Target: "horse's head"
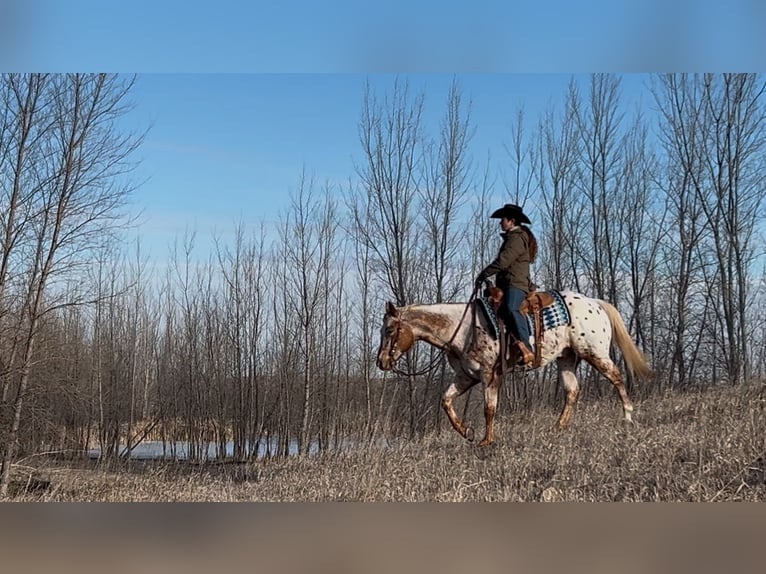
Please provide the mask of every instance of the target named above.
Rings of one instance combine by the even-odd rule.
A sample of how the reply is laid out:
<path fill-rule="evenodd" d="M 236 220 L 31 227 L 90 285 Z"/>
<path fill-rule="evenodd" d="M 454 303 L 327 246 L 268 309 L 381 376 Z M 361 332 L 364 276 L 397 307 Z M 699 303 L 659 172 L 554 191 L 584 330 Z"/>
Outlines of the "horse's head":
<path fill-rule="evenodd" d="M 399 309 L 390 302 L 386 303 L 386 312 L 383 318 L 383 322 L 381 330 L 381 340 L 378 352 L 377 365 L 381 370 L 392 370 L 399 358 L 411 348 L 414 343 L 414 336 L 411 328 L 404 322 Z"/>

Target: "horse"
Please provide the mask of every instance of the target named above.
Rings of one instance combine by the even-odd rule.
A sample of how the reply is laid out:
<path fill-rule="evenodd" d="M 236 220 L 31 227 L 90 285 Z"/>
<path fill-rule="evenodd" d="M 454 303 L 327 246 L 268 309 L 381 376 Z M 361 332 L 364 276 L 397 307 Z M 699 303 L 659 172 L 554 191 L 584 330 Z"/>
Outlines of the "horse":
<path fill-rule="evenodd" d="M 479 445 L 485 447 L 495 442 L 494 421 L 502 378 L 499 343 L 486 316 L 477 307 L 477 301 L 473 298 L 467 303 L 417 304 L 399 307 L 387 301 L 381 329 L 381 337 L 377 357 L 377 367 L 384 371 L 394 370 L 397 362 L 416 342 L 421 340 L 445 352 L 448 361 L 457 376 L 443 394 L 441 404 L 455 430 L 464 438 L 473 441 L 473 431 L 458 415 L 452 402 L 479 382 L 483 383 L 484 395 L 485 434 Z M 653 376 L 647 360 L 632 340 L 618 310 L 611 303 L 571 291 L 562 291 L 560 295 L 569 312 L 570 322 L 543 331 L 539 360 L 532 368 L 539 368 L 556 359 L 559 370 L 559 379 L 566 393 L 564 406 L 557 421 L 558 427 L 564 429 L 570 425 L 580 392 L 575 370 L 582 359 L 588 362 L 612 383 L 621 401 L 625 423 L 632 423 L 633 406 L 625 388 L 621 371 L 610 357 L 610 349 L 613 341 L 621 351 L 629 371 L 641 379 Z"/>

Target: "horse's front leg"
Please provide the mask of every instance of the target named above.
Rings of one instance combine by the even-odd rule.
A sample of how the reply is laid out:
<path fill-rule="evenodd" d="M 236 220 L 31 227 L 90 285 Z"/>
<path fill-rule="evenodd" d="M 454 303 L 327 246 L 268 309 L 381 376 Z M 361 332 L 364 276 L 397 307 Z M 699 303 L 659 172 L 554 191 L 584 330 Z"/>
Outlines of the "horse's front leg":
<path fill-rule="evenodd" d="M 493 443 L 495 439 L 494 430 L 494 423 L 498 401 L 498 393 L 502 378 L 501 374 L 494 368 L 487 373 L 482 372 L 482 379 L 486 380 L 484 389 L 485 399 L 485 405 L 484 409 L 485 415 L 485 435 L 478 446 L 486 447 Z"/>
<path fill-rule="evenodd" d="M 453 400 L 464 393 L 480 381 L 467 378 L 461 378 L 450 384 L 444 394 L 442 400 L 442 406 L 446 413 L 452 425 L 459 434 L 469 440 L 473 440 L 473 432 L 471 428 L 464 423 L 457 413 L 453 404 Z"/>

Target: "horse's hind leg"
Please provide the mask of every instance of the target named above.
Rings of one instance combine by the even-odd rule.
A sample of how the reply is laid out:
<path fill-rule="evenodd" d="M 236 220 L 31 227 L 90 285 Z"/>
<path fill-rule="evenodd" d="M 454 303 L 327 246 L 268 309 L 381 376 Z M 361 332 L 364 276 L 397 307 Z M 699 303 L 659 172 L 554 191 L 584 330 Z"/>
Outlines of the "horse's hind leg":
<path fill-rule="evenodd" d="M 622 374 L 616 364 L 608 356 L 602 357 L 589 356 L 585 359 L 608 379 L 609 379 L 617 390 L 622 403 L 625 423 L 632 423 L 632 418 L 633 406 L 629 398 L 623 382 Z"/>
<path fill-rule="evenodd" d="M 564 406 L 557 423 L 560 429 L 567 428 L 570 424 L 574 413 L 574 409 L 580 394 L 579 384 L 576 375 L 576 368 L 579 361 L 578 357 L 572 352 L 566 352 L 557 361 L 559 369 L 559 374 L 561 382 L 566 394 Z"/>
<path fill-rule="evenodd" d="M 461 419 L 455 410 L 453 400 L 464 393 L 479 381 L 465 378 L 460 378 L 449 386 L 443 395 L 442 402 L 442 406 L 446 413 L 452 425 L 459 434 L 465 438 L 472 440 L 472 436 L 468 436 L 472 431 Z"/>

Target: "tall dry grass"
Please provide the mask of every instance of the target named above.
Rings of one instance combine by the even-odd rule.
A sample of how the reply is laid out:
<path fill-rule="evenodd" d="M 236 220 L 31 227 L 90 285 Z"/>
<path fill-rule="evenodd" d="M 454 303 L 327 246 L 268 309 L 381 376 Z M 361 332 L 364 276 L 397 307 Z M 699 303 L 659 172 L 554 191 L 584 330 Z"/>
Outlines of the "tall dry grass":
<path fill-rule="evenodd" d="M 485 450 L 465 441 L 450 429 L 414 442 L 405 441 L 385 448 L 359 449 L 337 454 L 260 461 L 252 464 L 197 467 L 170 465 L 131 466 L 116 471 L 77 469 L 51 463 L 36 470 L 50 481 L 49 487 L 28 492 L 18 488 L 12 500 L 29 501 L 707 501 L 766 501 L 766 385 L 667 394 L 646 399 L 636 404 L 635 426 L 623 428 L 619 403 L 613 399 L 580 403 L 571 429 L 562 432 L 552 427 L 558 413 L 542 407 L 499 419 L 497 444 Z M 484 421 L 472 420 L 479 431 Z"/>

